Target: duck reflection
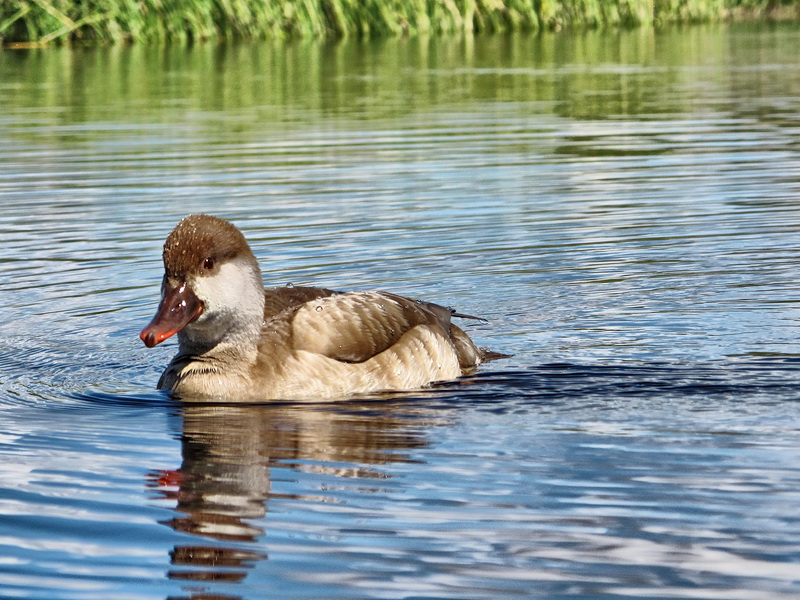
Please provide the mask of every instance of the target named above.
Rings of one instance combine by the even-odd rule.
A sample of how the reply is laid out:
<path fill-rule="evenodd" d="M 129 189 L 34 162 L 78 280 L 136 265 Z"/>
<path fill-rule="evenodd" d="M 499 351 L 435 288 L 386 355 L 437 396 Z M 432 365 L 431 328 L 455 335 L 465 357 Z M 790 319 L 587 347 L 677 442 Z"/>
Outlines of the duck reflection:
<path fill-rule="evenodd" d="M 236 598 L 208 594 L 210 582 L 236 583 L 242 581 L 256 562 L 269 558 L 258 542 L 266 533 L 264 527 L 270 497 L 324 500 L 325 490 L 313 490 L 313 495 L 293 496 L 271 490 L 270 468 L 276 467 L 330 474 L 344 478 L 383 478 L 378 465 L 410 460 L 408 451 L 427 445 L 422 433 L 433 421 L 418 413 L 387 404 L 341 408 L 304 406 L 202 405 L 185 404 L 182 409 L 182 464 L 178 470 L 152 473 L 150 485 L 157 489 L 160 497 L 175 500 L 178 516 L 163 523 L 178 531 L 188 533 L 215 542 L 175 546 L 171 554 L 170 578 L 192 582 L 193 598 Z"/>

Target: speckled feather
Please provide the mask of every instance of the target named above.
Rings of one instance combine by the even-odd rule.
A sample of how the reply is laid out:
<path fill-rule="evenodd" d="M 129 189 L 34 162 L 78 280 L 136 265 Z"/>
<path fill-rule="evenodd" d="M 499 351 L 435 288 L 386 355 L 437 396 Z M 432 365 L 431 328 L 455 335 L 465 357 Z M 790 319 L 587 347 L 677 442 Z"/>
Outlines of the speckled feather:
<path fill-rule="evenodd" d="M 212 258 L 216 264 L 235 257 L 249 254 L 253 261 L 256 260 L 242 233 L 230 222 L 200 214 L 194 214 L 183 218 L 168 236 L 165 242 L 163 252 L 163 260 L 167 276 L 179 278 L 201 270 L 203 262 L 206 258 Z"/>

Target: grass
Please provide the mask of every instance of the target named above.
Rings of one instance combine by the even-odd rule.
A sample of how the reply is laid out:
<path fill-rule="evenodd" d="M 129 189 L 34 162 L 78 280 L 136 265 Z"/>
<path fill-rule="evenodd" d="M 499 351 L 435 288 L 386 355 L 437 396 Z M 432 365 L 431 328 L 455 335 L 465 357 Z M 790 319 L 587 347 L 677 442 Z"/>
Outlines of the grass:
<path fill-rule="evenodd" d="M 739 15 L 758 17 L 779 15 L 785 18 L 797 18 L 800 13 L 800 0 L 0 0 L 0 44 L 45 45 L 51 43 L 177 42 L 182 43 L 207 40 L 277 38 L 294 36 L 309 37 L 375 36 L 464 32 L 491 32 L 588 27 L 639 26 L 643 25 L 716 21 Z"/>

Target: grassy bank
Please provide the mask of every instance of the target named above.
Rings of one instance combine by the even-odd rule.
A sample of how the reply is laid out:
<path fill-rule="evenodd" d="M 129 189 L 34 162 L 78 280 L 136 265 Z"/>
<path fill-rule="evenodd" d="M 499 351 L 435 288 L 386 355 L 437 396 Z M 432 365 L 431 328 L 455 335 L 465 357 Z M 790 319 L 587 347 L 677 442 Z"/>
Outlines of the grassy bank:
<path fill-rule="evenodd" d="M 487 32 L 585 27 L 606 27 L 715 21 L 742 15 L 753 18 L 776 16 L 795 18 L 800 14 L 800 0 L 1 0 L 0 5 L 0 43 L 42 45 L 55 42 L 154 42 L 287 37 L 362 36 L 452 32 Z"/>

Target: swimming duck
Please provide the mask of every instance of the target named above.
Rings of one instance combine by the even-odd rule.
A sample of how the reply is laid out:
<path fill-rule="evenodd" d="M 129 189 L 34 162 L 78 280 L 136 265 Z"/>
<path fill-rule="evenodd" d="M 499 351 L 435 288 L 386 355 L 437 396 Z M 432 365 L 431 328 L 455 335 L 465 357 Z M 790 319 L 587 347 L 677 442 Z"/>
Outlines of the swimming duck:
<path fill-rule="evenodd" d="M 259 401 L 273 399 L 328 399 L 378 391 L 409 390 L 437 381 L 450 380 L 475 369 L 482 361 L 499 355 L 479 349 L 462 330 L 450 321 L 453 316 L 471 318 L 438 305 L 379 291 L 339 292 L 323 288 L 291 286 L 264 289 L 260 267 L 243 234 L 229 221 L 199 213 L 183 218 L 168 236 L 163 249 L 164 274 L 159 307 L 153 319 L 139 334 L 146 347 L 153 347 L 177 333 L 179 350 L 158 381 L 158 389 L 170 389 L 183 398 L 240 401 Z"/>

